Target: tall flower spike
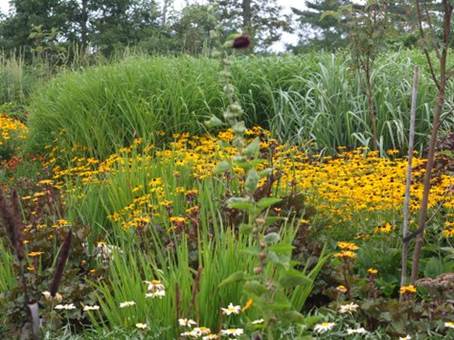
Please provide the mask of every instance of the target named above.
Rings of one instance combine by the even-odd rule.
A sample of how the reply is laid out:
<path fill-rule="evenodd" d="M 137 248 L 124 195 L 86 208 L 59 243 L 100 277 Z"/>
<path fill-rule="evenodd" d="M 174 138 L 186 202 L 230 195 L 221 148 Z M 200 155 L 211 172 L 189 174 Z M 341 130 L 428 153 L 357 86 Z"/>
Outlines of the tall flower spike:
<path fill-rule="evenodd" d="M 23 236 L 22 233 L 23 226 L 22 224 L 19 206 L 19 199 L 16 191 L 14 190 L 12 194 L 11 200 L 12 204 L 9 207 L 7 203 L 4 192 L 0 190 L 0 217 L 4 222 L 6 227 L 6 231 L 12 247 L 13 248 L 18 259 L 22 261 L 24 254 L 22 243 Z"/>
<path fill-rule="evenodd" d="M 65 265 L 69 256 L 69 252 L 72 238 L 72 233 L 70 229 L 67 235 L 62 246 L 60 256 L 56 268 L 52 282 L 49 290 L 52 297 L 55 297 L 63 275 Z"/>

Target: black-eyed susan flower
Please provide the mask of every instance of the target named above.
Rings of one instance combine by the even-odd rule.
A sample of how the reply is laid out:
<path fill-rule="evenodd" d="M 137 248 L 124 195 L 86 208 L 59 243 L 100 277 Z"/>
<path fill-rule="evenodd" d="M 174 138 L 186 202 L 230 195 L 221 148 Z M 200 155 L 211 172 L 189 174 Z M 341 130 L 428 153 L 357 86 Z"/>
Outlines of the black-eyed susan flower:
<path fill-rule="evenodd" d="M 349 242 L 338 242 L 337 245 L 339 248 L 343 250 L 354 251 L 358 250 L 359 248 L 355 243 Z"/>
<path fill-rule="evenodd" d="M 410 284 L 411 285 L 402 286 L 400 289 L 400 294 L 403 295 L 408 295 L 415 294 L 417 290 L 415 286 Z"/>
<path fill-rule="evenodd" d="M 372 276 L 376 276 L 378 274 L 378 270 L 374 268 L 368 268 L 367 273 L 368 271 L 368 274 Z"/>
<path fill-rule="evenodd" d="M 338 258 L 346 260 L 350 259 L 354 259 L 358 256 L 352 251 L 347 250 L 339 252 L 333 255 L 337 258 Z"/>

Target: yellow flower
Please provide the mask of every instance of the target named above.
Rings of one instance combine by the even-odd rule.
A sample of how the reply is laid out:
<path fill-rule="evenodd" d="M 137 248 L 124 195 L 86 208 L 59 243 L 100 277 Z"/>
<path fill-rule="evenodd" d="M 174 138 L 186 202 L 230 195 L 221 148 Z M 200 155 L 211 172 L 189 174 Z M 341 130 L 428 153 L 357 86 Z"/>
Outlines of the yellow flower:
<path fill-rule="evenodd" d="M 170 217 L 169 220 L 171 223 L 178 224 L 184 224 L 186 222 L 186 218 L 184 217 L 176 216 L 172 216 L 174 217 Z"/>
<path fill-rule="evenodd" d="M 442 232 L 443 237 L 448 238 L 454 237 L 454 228 L 450 227 L 452 228 L 445 228 Z"/>
<path fill-rule="evenodd" d="M 389 155 L 396 155 L 400 153 L 400 151 L 395 149 L 389 149 L 391 150 L 387 150 L 386 153 Z"/>
<path fill-rule="evenodd" d="M 347 292 L 347 288 L 343 285 L 340 285 L 336 287 L 337 288 L 335 289 L 341 293 L 345 294 Z"/>
<path fill-rule="evenodd" d="M 393 229 L 392 225 L 388 223 L 385 223 L 384 225 L 376 227 L 374 230 L 374 233 L 378 233 L 387 234 L 391 233 Z"/>
<path fill-rule="evenodd" d="M 346 259 L 355 259 L 357 257 L 356 253 L 352 252 L 353 251 L 345 250 L 347 251 L 342 251 L 333 255 L 337 258 Z"/>
<path fill-rule="evenodd" d="M 413 294 L 417 291 L 415 286 L 413 285 L 409 285 L 405 286 L 402 286 L 400 289 L 400 293 L 401 295 L 408 294 Z"/>
<path fill-rule="evenodd" d="M 359 249 L 359 248 L 355 243 L 349 242 L 338 242 L 337 245 L 340 249 L 344 250 L 355 251 Z"/>
<path fill-rule="evenodd" d="M 368 270 L 368 274 L 369 274 L 373 276 L 377 275 L 378 274 L 378 270 L 374 268 L 369 268 Z"/>

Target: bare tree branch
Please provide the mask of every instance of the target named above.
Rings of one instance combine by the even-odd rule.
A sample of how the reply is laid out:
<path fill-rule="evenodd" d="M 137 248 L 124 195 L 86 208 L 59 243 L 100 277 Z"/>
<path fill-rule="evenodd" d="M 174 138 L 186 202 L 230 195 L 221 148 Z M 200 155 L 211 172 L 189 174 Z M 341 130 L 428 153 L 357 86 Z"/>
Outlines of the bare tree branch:
<path fill-rule="evenodd" d="M 424 45 L 423 49 L 429 68 L 431 75 L 432 79 L 434 82 L 438 90 L 440 89 L 440 85 L 435 73 L 431 57 L 426 47 Z M 423 21 L 419 0 L 416 0 L 416 9 L 418 21 L 418 25 L 420 33 L 421 38 L 425 40 L 425 32 L 423 26 Z"/>

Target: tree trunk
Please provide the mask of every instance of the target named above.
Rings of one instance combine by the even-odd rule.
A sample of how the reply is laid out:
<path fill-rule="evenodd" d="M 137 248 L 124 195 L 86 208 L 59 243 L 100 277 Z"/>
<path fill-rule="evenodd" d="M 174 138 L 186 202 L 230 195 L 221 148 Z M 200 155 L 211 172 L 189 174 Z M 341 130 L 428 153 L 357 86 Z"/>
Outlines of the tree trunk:
<path fill-rule="evenodd" d="M 431 69 L 434 81 L 437 85 L 438 91 L 434 112 L 433 122 L 426 167 L 426 171 L 424 177 L 424 185 L 423 196 L 420 209 L 418 225 L 412 266 L 411 281 L 413 284 L 417 280 L 419 272 L 419 262 L 424 241 L 424 232 L 426 227 L 426 223 L 433 166 L 434 166 L 436 148 L 438 132 L 440 126 L 442 113 L 445 101 L 445 94 L 447 82 L 447 59 L 449 50 L 448 46 L 451 29 L 451 21 L 453 9 L 451 2 L 447 0 L 443 0 L 443 6 L 444 10 L 443 19 L 443 35 L 441 51 L 439 55 L 440 73 L 439 79 L 435 78 L 432 66 Z M 423 34 L 423 28 L 421 14 L 419 7 L 419 0 L 417 2 L 418 20 Z M 429 66 L 431 66 L 430 57 L 428 57 Z"/>
<path fill-rule="evenodd" d="M 434 164 L 437 139 L 440 123 L 440 119 L 445 99 L 445 82 L 443 79 L 440 83 L 441 87 L 437 96 L 436 105 L 434 111 L 434 116 L 428 155 L 424 178 L 424 184 L 423 195 L 420 209 L 418 225 L 418 233 L 416 237 L 415 247 L 413 255 L 411 278 L 411 282 L 413 283 L 417 280 L 419 271 L 419 261 L 421 254 L 422 246 L 424 242 L 424 232 L 426 225 L 428 207 L 430 190 L 431 186 L 432 172 Z"/>
<path fill-rule="evenodd" d="M 87 6 L 88 0 L 82 0 L 81 5 L 81 18 L 80 22 L 81 30 L 81 44 L 83 53 L 85 54 L 88 43 L 88 10 Z"/>
<path fill-rule="evenodd" d="M 377 124 L 377 120 L 374 102 L 373 93 L 373 86 L 370 72 L 371 73 L 370 69 L 372 61 L 368 55 L 365 64 L 366 90 L 367 102 L 368 107 L 369 117 L 371 121 L 372 136 L 373 150 L 379 150 L 380 148 L 378 138 Z"/>
<path fill-rule="evenodd" d="M 242 11 L 243 27 L 243 31 L 252 36 L 252 15 L 251 0 L 243 0 L 242 3 Z"/>

